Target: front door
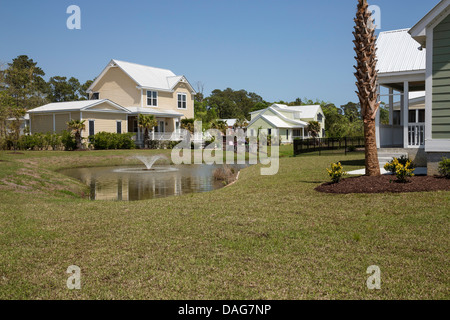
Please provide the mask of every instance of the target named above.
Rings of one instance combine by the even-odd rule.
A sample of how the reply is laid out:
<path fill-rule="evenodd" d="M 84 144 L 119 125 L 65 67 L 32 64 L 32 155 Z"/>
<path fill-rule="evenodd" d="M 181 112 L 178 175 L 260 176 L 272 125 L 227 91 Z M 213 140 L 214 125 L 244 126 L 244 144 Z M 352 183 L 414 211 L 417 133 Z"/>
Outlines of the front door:
<path fill-rule="evenodd" d="M 163 133 L 165 132 L 165 122 L 163 121 L 158 121 L 158 132 Z"/>

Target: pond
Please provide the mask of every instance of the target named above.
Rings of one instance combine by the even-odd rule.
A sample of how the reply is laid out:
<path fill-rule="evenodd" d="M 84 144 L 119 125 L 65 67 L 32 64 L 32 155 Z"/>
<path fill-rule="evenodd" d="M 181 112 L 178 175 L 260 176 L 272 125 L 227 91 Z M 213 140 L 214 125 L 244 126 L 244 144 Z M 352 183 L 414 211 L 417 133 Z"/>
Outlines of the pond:
<path fill-rule="evenodd" d="M 224 187 L 224 182 L 215 180 L 213 175 L 214 170 L 223 166 L 215 165 L 204 165 L 153 166 L 151 170 L 146 170 L 145 166 L 98 167 L 90 168 L 77 168 L 61 170 L 60 172 L 68 176 L 78 179 L 90 187 L 90 200 L 108 200 L 131 201 L 143 200 L 194 193 L 206 192 L 218 189 Z M 240 165 L 233 165 L 234 170 L 239 170 L 246 166 Z"/>

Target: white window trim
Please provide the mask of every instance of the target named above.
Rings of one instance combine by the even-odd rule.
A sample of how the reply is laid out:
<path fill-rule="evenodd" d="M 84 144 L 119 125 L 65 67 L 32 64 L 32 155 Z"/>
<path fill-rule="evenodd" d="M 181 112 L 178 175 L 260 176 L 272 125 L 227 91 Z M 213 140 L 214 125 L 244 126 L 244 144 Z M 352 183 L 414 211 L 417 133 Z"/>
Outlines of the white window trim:
<path fill-rule="evenodd" d="M 187 110 L 187 94 L 185 93 L 179 92 L 181 93 L 177 93 L 177 108 L 181 110 Z M 181 108 L 178 106 L 179 102 L 179 98 L 180 94 L 181 96 L 185 96 L 186 97 L 186 101 L 185 102 L 186 106 L 185 108 L 181 107 Z"/>
<path fill-rule="evenodd" d="M 95 95 L 93 94 L 98 94 L 98 98 L 96 99 L 89 99 L 92 100 L 100 100 L 100 92 L 92 92 L 91 97 L 91 98 Z"/>
<path fill-rule="evenodd" d="M 159 97 L 158 91 L 152 90 L 146 90 L 146 101 L 145 105 L 148 107 L 158 107 Z M 148 96 L 148 92 L 151 92 L 152 93 L 152 97 L 151 98 L 153 103 L 153 93 L 156 93 L 156 105 L 149 105 L 148 102 L 149 97 Z"/>

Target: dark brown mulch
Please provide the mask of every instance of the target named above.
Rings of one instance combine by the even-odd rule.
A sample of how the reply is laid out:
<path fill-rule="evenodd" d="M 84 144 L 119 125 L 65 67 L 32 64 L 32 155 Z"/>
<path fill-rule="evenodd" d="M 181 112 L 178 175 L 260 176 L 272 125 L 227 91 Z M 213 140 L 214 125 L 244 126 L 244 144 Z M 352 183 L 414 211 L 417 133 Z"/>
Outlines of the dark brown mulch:
<path fill-rule="evenodd" d="M 19 152 L 10 152 L 6 154 L 13 155 L 23 155 L 23 153 Z"/>
<path fill-rule="evenodd" d="M 373 177 L 363 176 L 344 179 L 339 183 L 335 184 L 331 183 L 325 183 L 315 188 L 316 191 L 327 193 L 343 194 L 360 193 L 398 193 L 411 192 L 444 191 L 450 191 L 450 179 L 428 176 L 416 176 L 409 178 L 407 183 L 401 183 L 397 182 L 396 177 L 392 175 L 382 175 L 384 176 Z"/>

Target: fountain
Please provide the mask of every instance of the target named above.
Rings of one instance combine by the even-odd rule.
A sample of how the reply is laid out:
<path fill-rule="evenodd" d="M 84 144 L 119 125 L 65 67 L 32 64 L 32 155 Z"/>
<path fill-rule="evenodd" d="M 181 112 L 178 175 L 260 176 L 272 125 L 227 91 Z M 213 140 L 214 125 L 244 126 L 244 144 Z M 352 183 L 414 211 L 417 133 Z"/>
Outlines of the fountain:
<path fill-rule="evenodd" d="M 151 157 L 139 155 L 134 157 L 139 160 L 146 166 L 146 170 L 152 170 L 152 165 L 153 167 L 154 163 L 160 159 L 166 159 L 167 161 L 167 158 L 161 155 L 151 156 Z"/>
<path fill-rule="evenodd" d="M 145 165 L 145 169 L 137 168 L 123 168 L 115 170 L 115 172 L 130 173 L 140 173 L 144 172 L 153 173 L 162 173 L 166 172 L 177 171 L 178 169 L 168 166 L 154 166 L 154 165 L 158 160 L 163 159 L 167 161 L 168 163 L 168 159 L 164 155 L 146 156 L 142 155 L 138 155 L 133 157 L 134 159 L 138 159 L 139 160 Z"/>

